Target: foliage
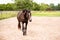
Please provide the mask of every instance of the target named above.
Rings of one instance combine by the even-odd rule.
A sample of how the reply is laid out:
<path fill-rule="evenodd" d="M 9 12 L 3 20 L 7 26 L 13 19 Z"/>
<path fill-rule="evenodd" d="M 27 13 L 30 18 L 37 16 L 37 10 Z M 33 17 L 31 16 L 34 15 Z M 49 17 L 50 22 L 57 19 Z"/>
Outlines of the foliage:
<path fill-rule="evenodd" d="M 40 9 L 43 11 L 47 9 L 48 7 L 49 9 L 49 5 L 47 4 L 41 3 Z"/>
<path fill-rule="evenodd" d="M 38 5 L 38 4 L 34 2 L 33 5 L 32 10 L 36 10 L 34 11 L 40 10 L 40 5 Z"/>
<path fill-rule="evenodd" d="M 32 9 L 30 8 L 34 5 L 32 5 L 32 0 L 16 0 L 15 2 L 17 6 L 17 7 L 19 10 L 24 9 Z"/>
<path fill-rule="evenodd" d="M 17 12 L 11 11 L 13 12 L 7 11 L 4 12 L 3 10 L 0 14 L 0 20 L 12 17 L 15 17 L 17 14 Z"/>
<path fill-rule="evenodd" d="M 60 16 L 60 11 L 34 11 L 33 13 L 32 11 L 32 16 L 45 16 L 52 17 L 56 17 Z"/>
<path fill-rule="evenodd" d="M 42 3 L 40 4 L 35 3 L 37 2 L 33 2 L 33 0 L 15 0 L 15 3 L 2 4 L 0 4 L 0 11 L 13 10 L 19 10 L 26 9 L 38 11 L 46 11 L 44 10 L 48 11 L 55 10 L 60 10 L 60 4 L 56 5 L 55 6 L 52 2 L 50 5 Z"/>

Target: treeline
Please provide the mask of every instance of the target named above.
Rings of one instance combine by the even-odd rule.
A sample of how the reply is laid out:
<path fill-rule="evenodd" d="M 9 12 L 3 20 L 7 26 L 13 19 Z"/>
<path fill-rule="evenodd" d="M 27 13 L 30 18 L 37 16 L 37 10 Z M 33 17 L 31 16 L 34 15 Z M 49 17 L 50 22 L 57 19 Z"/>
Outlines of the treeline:
<path fill-rule="evenodd" d="M 60 4 L 56 5 L 55 6 L 52 2 L 50 5 L 42 3 L 40 4 L 36 4 L 38 3 L 33 2 L 33 0 L 15 0 L 15 3 L 2 4 L 0 4 L 0 11 L 8 11 L 6 10 L 10 11 L 13 10 L 13 11 L 17 10 L 28 9 L 38 11 L 51 11 L 52 9 L 52 11 L 56 10 L 60 10 Z"/>

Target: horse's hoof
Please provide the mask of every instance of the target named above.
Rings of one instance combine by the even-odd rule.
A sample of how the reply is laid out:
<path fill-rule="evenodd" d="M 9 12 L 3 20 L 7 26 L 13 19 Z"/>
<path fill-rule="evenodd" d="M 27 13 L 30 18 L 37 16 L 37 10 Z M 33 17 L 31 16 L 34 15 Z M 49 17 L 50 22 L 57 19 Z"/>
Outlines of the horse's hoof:
<path fill-rule="evenodd" d="M 23 34 L 23 36 L 26 36 L 26 34 Z"/>
<path fill-rule="evenodd" d="M 23 36 L 26 36 L 26 33 L 23 33 Z"/>
<path fill-rule="evenodd" d="M 24 31 L 23 32 L 23 36 L 27 35 L 26 34 L 26 30 Z"/>

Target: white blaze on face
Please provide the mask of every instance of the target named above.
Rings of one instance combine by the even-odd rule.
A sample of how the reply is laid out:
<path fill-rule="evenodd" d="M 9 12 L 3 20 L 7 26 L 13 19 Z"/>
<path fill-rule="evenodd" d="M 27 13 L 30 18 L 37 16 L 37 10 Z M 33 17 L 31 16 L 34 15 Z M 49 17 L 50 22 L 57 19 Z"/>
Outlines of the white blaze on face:
<path fill-rule="evenodd" d="M 31 20 L 32 20 L 31 16 L 30 19 Z"/>
<path fill-rule="evenodd" d="M 29 21 L 33 21 L 32 20 L 30 13 L 29 14 Z"/>

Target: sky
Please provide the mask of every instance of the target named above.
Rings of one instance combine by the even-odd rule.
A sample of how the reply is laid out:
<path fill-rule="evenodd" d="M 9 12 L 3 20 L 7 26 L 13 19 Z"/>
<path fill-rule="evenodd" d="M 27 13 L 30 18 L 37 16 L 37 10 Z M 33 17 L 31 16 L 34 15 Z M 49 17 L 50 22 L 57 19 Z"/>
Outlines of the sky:
<path fill-rule="evenodd" d="M 10 3 L 14 3 L 13 0 L 0 0 L 0 4 L 5 4 Z"/>
<path fill-rule="evenodd" d="M 60 0 L 34 0 L 34 2 L 39 3 L 37 4 L 43 3 L 47 4 L 54 3 L 54 5 L 58 5 L 56 4 L 60 3 Z"/>
<path fill-rule="evenodd" d="M 60 4 L 60 0 L 33 0 L 33 2 L 35 2 L 39 4 L 42 3 L 51 4 L 49 3 L 54 3 L 56 6 L 59 2 Z M 12 0 L 0 0 L 0 4 L 12 3 L 14 3 L 14 1 Z"/>

